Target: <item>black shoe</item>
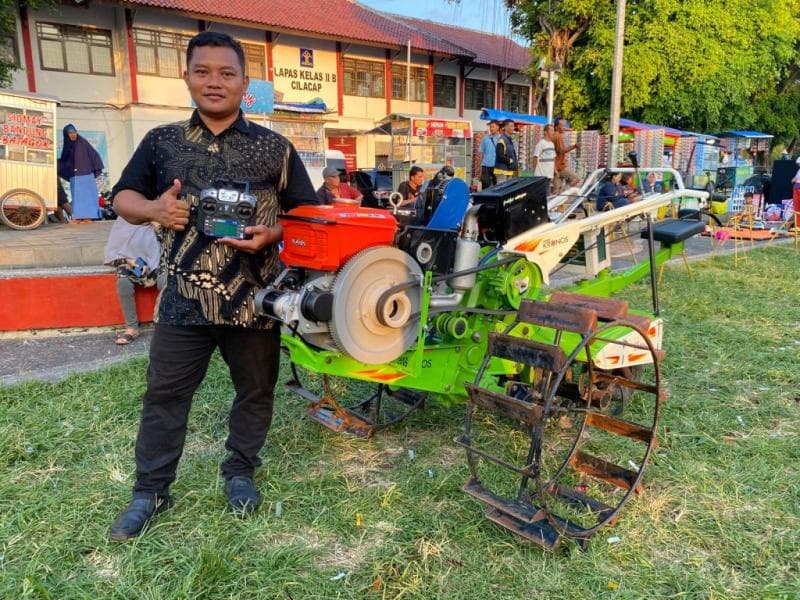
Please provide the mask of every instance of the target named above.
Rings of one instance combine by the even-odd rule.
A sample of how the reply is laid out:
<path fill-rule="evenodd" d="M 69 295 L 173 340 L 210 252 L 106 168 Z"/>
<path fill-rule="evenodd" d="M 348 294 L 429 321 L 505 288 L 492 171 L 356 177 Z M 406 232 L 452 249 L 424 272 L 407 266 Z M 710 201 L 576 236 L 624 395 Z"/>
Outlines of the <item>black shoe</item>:
<path fill-rule="evenodd" d="M 260 502 L 260 496 L 252 479 L 244 476 L 235 476 L 226 480 L 225 487 L 225 491 L 229 508 L 235 512 L 243 514 L 249 514 L 255 511 Z"/>
<path fill-rule="evenodd" d="M 144 529 L 152 518 L 164 511 L 171 505 L 169 497 L 153 497 L 141 497 L 133 499 L 115 521 L 110 530 L 110 540 L 115 541 L 125 541 L 137 537 Z"/>

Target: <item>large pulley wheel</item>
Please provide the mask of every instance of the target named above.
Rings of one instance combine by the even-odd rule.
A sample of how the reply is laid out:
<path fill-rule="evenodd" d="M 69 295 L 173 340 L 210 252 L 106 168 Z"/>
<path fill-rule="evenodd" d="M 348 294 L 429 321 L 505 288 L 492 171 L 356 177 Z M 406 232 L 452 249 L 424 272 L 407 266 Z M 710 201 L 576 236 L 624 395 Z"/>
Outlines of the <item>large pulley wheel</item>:
<path fill-rule="evenodd" d="M 421 293 L 422 271 L 410 255 L 396 248 L 388 246 L 379 246 L 364 250 L 348 261 L 336 276 L 332 290 L 334 300 L 330 328 L 334 342 L 339 349 L 355 359 L 368 364 L 382 364 L 396 359 L 413 344 L 417 336 Z M 409 282 L 417 282 L 409 287 L 402 287 Z"/>
<path fill-rule="evenodd" d="M 11 228 L 19 230 L 31 230 L 37 228 L 44 223 L 47 215 L 47 210 L 45 202 L 39 195 L 32 191 L 24 189 L 13 189 L 0 196 L 0 221 Z"/>

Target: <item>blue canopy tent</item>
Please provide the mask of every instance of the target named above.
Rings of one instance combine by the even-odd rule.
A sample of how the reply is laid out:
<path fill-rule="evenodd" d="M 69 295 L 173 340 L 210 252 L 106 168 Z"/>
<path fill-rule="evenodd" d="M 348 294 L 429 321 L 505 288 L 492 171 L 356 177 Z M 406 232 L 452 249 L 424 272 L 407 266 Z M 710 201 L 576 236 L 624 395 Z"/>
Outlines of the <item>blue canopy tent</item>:
<path fill-rule="evenodd" d="M 751 166 L 767 168 L 769 164 L 769 158 L 770 140 L 775 136 L 752 130 L 728 130 L 717 135 L 728 142 L 723 144 L 732 154 L 731 165 L 739 167 Z"/>
<path fill-rule="evenodd" d="M 768 134 L 755 131 L 747 130 L 729 130 L 717 135 L 720 137 L 740 137 L 756 139 L 770 139 L 775 136 Z"/>
<path fill-rule="evenodd" d="M 548 122 L 546 117 L 542 116 L 510 112 L 487 108 L 483 108 L 480 114 L 480 119 L 485 121 L 494 120 L 502 121 L 507 119 L 511 119 L 518 123 L 541 125 L 546 125 Z"/>

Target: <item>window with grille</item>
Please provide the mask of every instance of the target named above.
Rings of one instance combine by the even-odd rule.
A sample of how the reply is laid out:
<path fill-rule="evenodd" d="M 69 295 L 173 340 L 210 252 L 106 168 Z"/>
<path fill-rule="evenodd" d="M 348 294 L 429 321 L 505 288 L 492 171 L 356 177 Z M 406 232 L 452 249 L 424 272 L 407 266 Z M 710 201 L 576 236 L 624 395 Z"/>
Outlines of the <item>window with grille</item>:
<path fill-rule="evenodd" d="M 245 72 L 248 77 L 256 79 L 266 80 L 266 72 L 265 49 L 263 45 L 251 44 L 242 44 L 244 50 L 245 62 Z"/>
<path fill-rule="evenodd" d="M 509 84 L 504 84 L 502 88 L 502 98 L 503 110 L 519 113 L 527 114 L 529 111 L 529 87 Z"/>
<path fill-rule="evenodd" d="M 7 36 L 0 35 L 0 61 L 6 64 L 18 67 L 20 66 L 19 54 L 18 53 L 16 41 L 16 36 L 13 32 Z"/>
<path fill-rule="evenodd" d="M 407 96 L 408 71 L 406 65 L 400 64 L 393 64 L 391 68 L 392 82 L 392 98 L 404 100 L 407 98 L 412 101 L 425 102 L 428 100 L 428 69 L 424 67 L 410 67 L 410 77 L 411 93 Z"/>
<path fill-rule="evenodd" d="M 453 76 L 434 74 L 434 105 L 439 107 L 456 108 L 456 88 L 457 78 Z"/>
<path fill-rule="evenodd" d="M 343 93 L 347 95 L 380 98 L 385 97 L 385 75 L 383 62 L 360 60 L 346 58 L 342 60 L 343 72 Z"/>
<path fill-rule="evenodd" d="M 485 108 L 494 108 L 495 98 L 495 82 L 473 79 L 466 79 L 465 84 L 465 92 L 464 105 L 466 109 L 475 110 L 479 110 Z"/>
<path fill-rule="evenodd" d="M 136 49 L 136 64 L 138 73 L 148 75 L 170 78 L 181 78 L 183 74 L 187 47 L 191 36 L 180 34 L 140 28 L 134 28 L 133 32 Z"/>
<path fill-rule="evenodd" d="M 42 69 L 78 73 L 104 75 L 114 75 L 113 52 L 111 31 L 107 30 L 61 24 L 37 22 L 36 26 L 39 46 L 40 64 Z"/>

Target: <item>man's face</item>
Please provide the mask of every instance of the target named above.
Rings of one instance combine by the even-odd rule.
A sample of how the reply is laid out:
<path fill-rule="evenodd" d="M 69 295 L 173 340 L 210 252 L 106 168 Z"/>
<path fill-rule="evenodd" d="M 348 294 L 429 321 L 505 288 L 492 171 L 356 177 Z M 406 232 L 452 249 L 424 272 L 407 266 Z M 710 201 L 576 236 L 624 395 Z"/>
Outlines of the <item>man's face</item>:
<path fill-rule="evenodd" d="M 504 127 L 504 130 L 507 135 L 511 135 L 513 134 L 515 130 L 515 126 L 513 122 L 509 122 L 511 123 L 507 123 Z"/>
<path fill-rule="evenodd" d="M 244 74 L 236 53 L 232 48 L 226 47 L 201 46 L 194 49 L 188 69 L 183 76 L 192 98 L 201 114 L 216 118 L 224 118 L 237 113 L 249 80 Z"/>
<path fill-rule="evenodd" d="M 551 140 L 552 136 L 553 130 L 552 126 L 546 126 L 543 131 L 543 136 L 545 140 Z"/>
<path fill-rule="evenodd" d="M 419 171 L 421 172 L 416 173 L 409 178 L 411 183 L 416 187 L 419 187 L 423 183 L 425 175 L 424 176 L 424 171 Z"/>
<path fill-rule="evenodd" d="M 67 135 L 68 135 L 68 138 L 72 141 L 76 141 L 78 137 L 77 131 L 73 130 L 70 130 Z"/>
<path fill-rule="evenodd" d="M 324 178 L 324 182 L 326 187 L 330 189 L 335 189 L 339 187 L 340 180 L 338 175 L 330 175 L 325 177 Z"/>
<path fill-rule="evenodd" d="M 556 121 L 555 130 L 558 132 L 563 132 L 564 130 L 564 119 L 560 119 Z"/>
<path fill-rule="evenodd" d="M 496 123 L 490 123 L 489 128 L 491 136 L 492 135 L 496 135 L 499 131 L 499 125 Z"/>

